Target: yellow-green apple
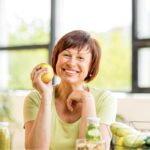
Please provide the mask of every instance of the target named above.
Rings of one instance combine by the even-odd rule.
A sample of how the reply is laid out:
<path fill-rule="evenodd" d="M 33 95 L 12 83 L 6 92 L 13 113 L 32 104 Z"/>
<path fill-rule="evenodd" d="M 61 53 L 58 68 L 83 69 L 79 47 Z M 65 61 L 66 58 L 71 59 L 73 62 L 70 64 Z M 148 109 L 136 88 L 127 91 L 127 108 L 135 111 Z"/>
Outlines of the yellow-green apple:
<path fill-rule="evenodd" d="M 53 79 L 54 73 L 52 68 L 51 65 L 50 65 L 46 63 L 41 63 L 40 66 L 42 68 L 47 68 L 48 69 L 48 73 L 43 74 L 41 77 L 41 78 L 44 83 L 48 83 Z"/>

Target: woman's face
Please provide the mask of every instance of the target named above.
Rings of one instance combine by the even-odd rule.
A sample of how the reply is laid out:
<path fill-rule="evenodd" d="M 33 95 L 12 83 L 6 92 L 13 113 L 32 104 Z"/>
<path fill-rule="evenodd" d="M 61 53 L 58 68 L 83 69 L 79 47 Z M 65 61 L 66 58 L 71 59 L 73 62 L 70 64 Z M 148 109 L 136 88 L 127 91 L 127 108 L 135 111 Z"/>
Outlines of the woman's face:
<path fill-rule="evenodd" d="M 86 77 L 87 77 L 89 70 L 91 62 L 92 56 L 91 52 L 84 47 L 84 48 L 79 51 L 75 48 L 73 48 L 67 49 L 61 52 L 58 56 L 58 58 L 56 66 L 56 71 L 57 75 L 61 78 L 61 81 L 73 84 L 74 83 L 78 83 L 83 82 Z"/>

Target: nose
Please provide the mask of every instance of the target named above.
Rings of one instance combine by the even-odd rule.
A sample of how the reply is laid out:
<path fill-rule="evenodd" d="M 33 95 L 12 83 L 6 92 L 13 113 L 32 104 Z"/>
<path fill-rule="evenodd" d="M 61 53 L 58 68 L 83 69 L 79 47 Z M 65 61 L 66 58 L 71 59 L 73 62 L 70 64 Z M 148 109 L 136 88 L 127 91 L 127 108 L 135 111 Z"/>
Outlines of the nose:
<path fill-rule="evenodd" d="M 69 65 L 73 66 L 76 65 L 77 62 L 75 57 L 71 57 L 68 62 L 69 64 Z"/>

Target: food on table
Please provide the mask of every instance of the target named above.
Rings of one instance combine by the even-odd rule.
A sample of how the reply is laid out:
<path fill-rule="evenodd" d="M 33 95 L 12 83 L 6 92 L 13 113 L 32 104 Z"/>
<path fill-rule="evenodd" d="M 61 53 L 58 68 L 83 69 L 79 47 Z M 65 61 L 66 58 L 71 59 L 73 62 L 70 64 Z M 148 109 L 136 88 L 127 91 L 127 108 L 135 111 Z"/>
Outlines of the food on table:
<path fill-rule="evenodd" d="M 114 149 L 118 149 L 119 147 L 117 146 L 120 146 L 120 148 L 133 149 L 137 148 L 140 149 L 140 148 L 145 150 L 150 149 L 150 133 L 142 132 L 135 129 L 131 127 L 124 123 L 116 122 L 112 124 L 110 128 L 112 132 L 113 137 L 112 142 L 115 147 L 117 147 Z"/>
<path fill-rule="evenodd" d="M 8 123 L 6 122 L 0 122 L 0 150 L 10 150 L 10 136 L 8 127 Z"/>
<path fill-rule="evenodd" d="M 100 118 L 96 117 L 88 117 L 87 119 L 88 125 L 87 123 L 86 134 L 86 139 L 82 140 L 84 139 L 81 139 L 82 142 L 77 143 L 76 148 L 76 150 L 105 150 L 105 146 L 106 146 L 104 141 L 101 140 L 100 129 L 99 130 L 100 126 Z"/>
<path fill-rule="evenodd" d="M 101 139 L 100 131 L 99 127 L 100 123 L 100 119 L 96 117 L 88 117 L 90 118 L 86 118 L 88 119 L 88 123 L 86 131 L 86 140 L 92 142 L 99 142 Z"/>

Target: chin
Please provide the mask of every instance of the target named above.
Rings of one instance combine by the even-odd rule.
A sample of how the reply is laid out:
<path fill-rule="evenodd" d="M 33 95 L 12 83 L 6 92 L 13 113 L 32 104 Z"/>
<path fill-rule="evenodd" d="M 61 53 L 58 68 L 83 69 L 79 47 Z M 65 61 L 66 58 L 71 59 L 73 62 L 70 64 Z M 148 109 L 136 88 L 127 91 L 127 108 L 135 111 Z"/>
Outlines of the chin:
<path fill-rule="evenodd" d="M 61 79 L 62 81 L 67 83 L 70 84 L 74 84 L 80 82 L 74 79 L 70 79 L 64 78 L 65 79 Z"/>

